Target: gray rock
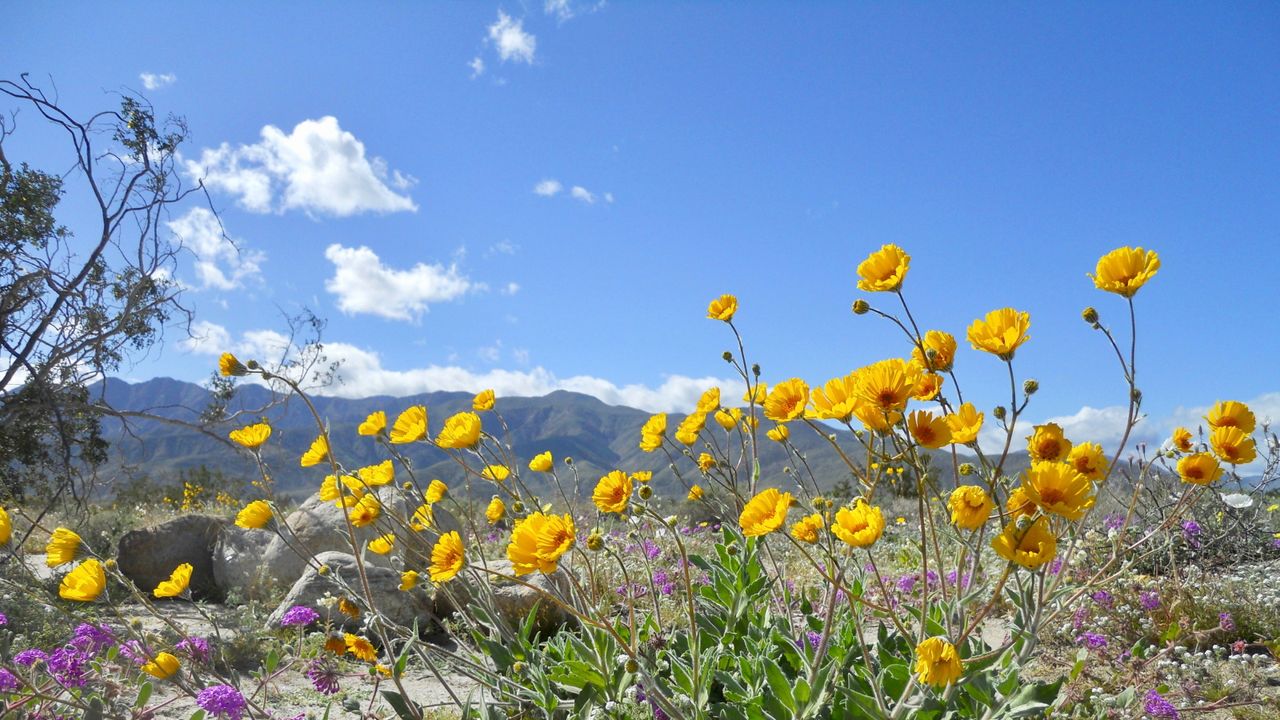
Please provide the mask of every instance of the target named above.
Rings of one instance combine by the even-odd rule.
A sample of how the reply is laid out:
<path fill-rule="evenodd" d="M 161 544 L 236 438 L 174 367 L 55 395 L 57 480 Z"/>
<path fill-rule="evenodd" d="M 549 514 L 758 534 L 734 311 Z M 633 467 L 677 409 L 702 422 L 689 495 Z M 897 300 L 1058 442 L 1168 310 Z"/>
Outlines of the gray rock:
<path fill-rule="evenodd" d="M 322 575 L 315 568 L 307 568 L 293 585 L 283 601 L 267 620 L 268 627 L 277 628 L 286 610 L 298 605 L 308 606 L 337 623 L 342 620 L 349 630 L 356 630 L 361 620 L 352 620 L 334 610 L 328 611 L 320 606 L 320 600 L 327 594 L 337 597 L 356 597 L 363 610 L 364 604 L 356 558 L 348 553 L 329 551 L 316 556 L 317 562 L 328 567 L 328 572 Z M 374 602 L 380 614 L 392 622 L 409 627 L 417 620 L 423 629 L 433 622 L 435 617 L 429 596 L 419 588 L 408 592 L 399 590 L 401 580 L 400 573 L 389 568 L 366 565 L 365 572 Z"/>
<path fill-rule="evenodd" d="M 264 563 L 264 555 L 275 534 L 267 530 L 242 528 L 229 523 L 219 533 L 212 550 L 213 573 L 215 581 L 224 594 L 234 591 L 246 594 L 256 588 L 273 583 L 292 583 L 297 577 L 281 578 L 271 572 L 271 567 Z"/>
<path fill-rule="evenodd" d="M 566 602 L 571 600 L 571 584 L 565 569 L 559 569 L 549 576 L 539 572 L 519 578 L 527 585 L 499 578 L 489 573 L 480 572 L 479 577 L 487 579 L 492 589 L 494 608 L 501 619 L 513 628 L 524 622 L 537 604 L 537 618 L 534 624 L 535 633 L 551 634 L 566 625 L 573 626 L 577 621 L 568 611 L 548 598 L 544 593 L 549 593 Z M 473 598 L 470 575 L 463 582 L 461 574 L 458 579 L 436 589 L 433 598 L 435 613 L 440 617 L 445 617 L 457 611 L 458 606 L 485 600 Z M 505 559 L 487 561 L 486 566 L 489 570 L 509 576 L 514 574 L 511 562 Z"/>
<path fill-rule="evenodd" d="M 120 539 L 118 549 L 118 569 L 144 593 L 151 593 L 159 583 L 168 579 L 176 567 L 184 562 L 194 566 L 190 584 L 192 596 L 197 599 L 219 601 L 224 598 L 224 593 L 215 578 L 213 570 L 213 547 L 220 533 L 229 523 L 226 519 L 204 515 L 188 515 L 178 517 L 154 527 L 128 532 Z"/>

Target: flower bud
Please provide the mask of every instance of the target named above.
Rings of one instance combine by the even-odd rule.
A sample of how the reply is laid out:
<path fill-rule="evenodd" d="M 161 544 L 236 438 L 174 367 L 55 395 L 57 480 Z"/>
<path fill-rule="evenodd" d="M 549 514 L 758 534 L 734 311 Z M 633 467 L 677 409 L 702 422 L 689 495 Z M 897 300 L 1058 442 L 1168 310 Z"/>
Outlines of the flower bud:
<path fill-rule="evenodd" d="M 330 571 L 330 567 L 326 564 L 321 564 L 317 569 L 317 573 L 320 575 L 327 575 Z"/>
<path fill-rule="evenodd" d="M 525 508 L 524 503 L 519 500 L 515 500 L 512 505 L 512 510 L 516 513 L 520 513 L 524 512 Z"/>
<path fill-rule="evenodd" d="M 1131 392 L 1131 398 L 1134 403 L 1141 403 L 1142 397 L 1142 393 L 1139 389 L 1135 388 Z"/>
<path fill-rule="evenodd" d="M 255 360 L 250 359 L 246 365 L 248 369 L 255 370 L 259 369 L 260 367 L 259 363 Z"/>
<path fill-rule="evenodd" d="M 1091 306 L 1085 308 L 1081 314 L 1084 321 L 1092 325 L 1096 325 L 1099 320 L 1099 315 L 1096 309 Z"/>
<path fill-rule="evenodd" d="M 1025 395 L 1033 395 L 1039 388 L 1039 382 L 1033 379 L 1028 379 L 1024 381 L 1023 388 Z"/>
<path fill-rule="evenodd" d="M 516 661 L 518 662 L 513 663 L 512 668 L 513 673 L 518 674 L 522 674 L 526 668 L 525 663 L 521 661 Z"/>
<path fill-rule="evenodd" d="M 406 481 L 402 484 L 402 488 L 406 491 L 412 491 L 415 489 L 413 483 L 410 481 Z"/>
<path fill-rule="evenodd" d="M 973 474 L 975 470 L 974 466 L 970 463 L 965 462 L 961 464 L 958 469 L 959 474 L 962 476 L 968 476 Z"/>
<path fill-rule="evenodd" d="M 587 537 L 587 547 L 592 551 L 600 551 L 604 546 L 604 538 L 598 530 L 595 530 Z"/>
<path fill-rule="evenodd" d="M 726 362 L 733 362 L 733 354 L 727 350 L 722 353 L 722 359 Z"/>
<path fill-rule="evenodd" d="M 861 315 L 867 313 L 870 309 L 869 303 L 862 299 L 857 299 L 852 305 L 852 312 L 856 315 Z"/>
<path fill-rule="evenodd" d="M 647 500 L 651 497 L 653 492 L 652 488 L 648 485 L 643 485 L 639 488 L 638 493 L 639 497 L 643 500 Z"/>
<path fill-rule="evenodd" d="M 726 552 L 731 556 L 736 556 L 739 552 L 739 547 L 735 544 L 731 544 L 726 547 Z"/>
<path fill-rule="evenodd" d="M 825 499 L 821 496 L 818 496 L 812 499 L 812 506 L 816 509 L 822 509 L 825 503 Z"/>
<path fill-rule="evenodd" d="M 758 378 L 761 374 L 761 369 L 759 363 L 753 363 L 752 368 L 752 372 L 754 376 Z"/>
<path fill-rule="evenodd" d="M 625 668 L 626 672 L 635 674 L 639 669 L 639 664 L 633 659 L 628 659 L 625 664 Z"/>
<path fill-rule="evenodd" d="M 104 562 L 104 566 L 108 569 L 115 569 L 117 565 L 117 561 L 113 558 L 109 558 Z"/>
<path fill-rule="evenodd" d="M 1006 416 L 1006 408 L 1003 406 L 996 406 L 993 411 L 993 416 L 998 420 L 1003 420 Z"/>

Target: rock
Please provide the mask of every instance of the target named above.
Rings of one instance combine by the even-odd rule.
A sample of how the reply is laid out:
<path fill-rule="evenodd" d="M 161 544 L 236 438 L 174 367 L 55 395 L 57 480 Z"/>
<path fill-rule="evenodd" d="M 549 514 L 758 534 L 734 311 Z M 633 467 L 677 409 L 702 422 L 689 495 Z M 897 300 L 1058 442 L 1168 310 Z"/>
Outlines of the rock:
<path fill-rule="evenodd" d="M 335 597 L 350 597 L 363 598 L 356 558 L 348 553 L 329 551 L 316 555 L 316 560 L 330 569 L 324 576 L 312 568 L 307 568 L 293 585 L 283 601 L 267 620 L 268 627 L 277 628 L 285 612 L 294 606 L 305 605 L 334 621 L 345 620 L 348 630 L 355 630 L 361 621 L 347 618 L 335 610 L 330 612 L 320 606 L 319 602 L 327 593 Z M 365 564 L 365 571 L 372 597 L 379 612 L 390 621 L 411 628 L 416 619 L 423 629 L 433 622 L 435 617 L 430 599 L 422 590 L 400 591 L 400 573 L 389 568 Z"/>
<path fill-rule="evenodd" d="M 288 529 L 280 528 L 289 538 L 289 542 L 278 536 L 273 537 L 262 553 L 261 562 L 268 576 L 288 584 L 298 578 L 307 567 L 306 559 L 294 547 L 315 555 L 330 551 L 351 553 L 352 549 L 342 509 L 330 501 L 322 501 L 317 494 L 312 496 L 286 518 Z M 423 542 L 433 542 L 438 533 L 461 529 L 458 521 L 444 508 L 437 507 L 435 511 L 435 528 L 422 533 Z M 384 487 L 379 490 L 379 498 L 386 506 L 395 508 L 397 513 L 412 512 L 418 506 L 408 507 L 395 487 Z M 355 538 L 360 545 L 389 531 L 390 527 L 382 523 L 355 529 Z M 365 562 L 374 566 L 391 567 L 390 558 L 368 554 Z"/>
<path fill-rule="evenodd" d="M 213 573 L 215 581 L 224 594 L 235 591 L 243 595 L 262 585 L 274 582 L 291 583 L 296 577 L 282 580 L 271 573 L 270 566 L 264 563 L 264 554 L 275 535 L 267 530 L 241 528 L 233 524 L 228 524 L 219 533 L 212 550 Z"/>
<path fill-rule="evenodd" d="M 224 598 L 224 593 L 215 578 L 213 568 L 213 547 L 221 531 L 230 524 L 226 519 L 204 515 L 187 515 L 178 517 L 154 527 L 128 532 L 119 541 L 117 563 L 120 571 L 145 593 L 151 593 L 159 583 L 168 579 L 176 567 L 183 563 L 190 563 L 193 567 L 190 585 L 192 596 L 197 599 L 219 601 Z"/>
<path fill-rule="evenodd" d="M 520 579 L 534 588 L 513 581 L 500 579 L 489 573 L 481 572 L 480 576 L 487 579 L 493 589 L 493 601 L 496 612 L 510 627 L 517 627 L 526 619 L 537 603 L 538 616 L 534 624 L 535 632 L 548 635 L 567 625 L 572 626 L 578 622 L 569 612 L 546 597 L 543 592 L 550 593 L 563 600 L 571 599 L 571 585 L 565 570 L 559 569 L 549 576 L 539 572 L 524 576 Z M 468 583 L 475 582 L 468 573 L 466 582 L 452 581 L 435 591 L 433 602 L 436 616 L 445 617 L 456 612 L 458 605 L 466 605 L 474 601 Z M 512 563 L 506 559 L 486 561 L 486 567 L 490 570 L 509 576 L 513 575 Z"/>

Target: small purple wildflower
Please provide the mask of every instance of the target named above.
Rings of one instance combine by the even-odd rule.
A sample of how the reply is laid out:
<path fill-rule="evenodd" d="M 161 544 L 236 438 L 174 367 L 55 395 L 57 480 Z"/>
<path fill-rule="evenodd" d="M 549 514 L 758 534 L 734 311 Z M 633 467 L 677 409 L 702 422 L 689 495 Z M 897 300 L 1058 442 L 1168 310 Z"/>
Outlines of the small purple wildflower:
<path fill-rule="evenodd" d="M 1225 631 L 1232 632 L 1236 630 L 1236 626 L 1230 613 L 1228 612 L 1223 612 L 1219 614 L 1220 628 Z"/>
<path fill-rule="evenodd" d="M 304 674 L 310 680 L 317 691 L 325 695 L 334 695 L 340 690 L 338 680 L 339 676 L 337 665 L 328 657 L 314 660 L 308 667 Z"/>
<path fill-rule="evenodd" d="M 310 625 L 318 620 L 320 616 L 316 611 L 309 607 L 302 605 L 298 605 L 292 607 L 284 613 L 280 621 L 281 627 L 304 627 Z"/>
<path fill-rule="evenodd" d="M 665 570 L 659 569 L 652 574 L 653 582 L 657 585 L 662 585 L 667 583 L 669 578 L 668 574 Z"/>
<path fill-rule="evenodd" d="M 4 613 L 0 612 L 0 627 L 7 626 L 8 624 L 8 618 Z"/>
<path fill-rule="evenodd" d="M 656 560 L 661 555 L 662 551 L 660 546 L 647 539 L 646 538 L 643 542 L 644 551 L 647 557 L 651 560 Z"/>
<path fill-rule="evenodd" d="M 14 657 L 14 662 L 25 667 L 30 667 L 38 662 L 43 662 L 48 660 L 48 654 L 41 650 L 36 648 L 30 648 L 17 653 Z"/>
<path fill-rule="evenodd" d="M 1073 614 L 1072 621 L 1073 629 L 1079 631 L 1083 626 L 1089 615 L 1088 608 L 1084 606 L 1080 606 Z"/>
<path fill-rule="evenodd" d="M 812 649 L 817 650 L 821 642 L 822 636 L 820 633 L 813 631 L 806 631 L 806 637 Z"/>
<path fill-rule="evenodd" d="M 1199 538 L 1202 532 L 1201 526 L 1195 520 L 1189 519 L 1182 523 L 1182 533 L 1184 540 L 1195 548 L 1199 548 L 1201 545 Z"/>
<path fill-rule="evenodd" d="M 662 595 L 667 596 L 671 596 L 674 592 L 676 587 L 673 582 L 668 582 L 659 586 L 659 591 Z"/>
<path fill-rule="evenodd" d="M 116 642 L 115 637 L 108 628 L 91 624 L 86 623 L 78 625 L 69 644 L 79 650 L 95 655 Z"/>
<path fill-rule="evenodd" d="M 1108 608 L 1112 607 L 1113 601 L 1112 595 L 1107 590 L 1098 590 L 1091 595 L 1091 598 L 1098 604 Z"/>
<path fill-rule="evenodd" d="M 201 690 L 196 701 L 200 707 L 217 717 L 223 717 L 232 720 L 240 720 L 247 706 L 246 700 L 236 688 L 228 685 L 214 685 Z"/>
<path fill-rule="evenodd" d="M 1108 643 L 1107 639 L 1100 634 L 1092 632 L 1084 632 L 1076 638 L 1076 642 L 1085 646 L 1090 649 L 1096 650 L 1106 647 Z"/>
<path fill-rule="evenodd" d="M 897 587 L 900 592 L 905 593 L 910 593 L 914 591 L 915 585 L 918 577 L 914 575 L 905 575 L 897 581 Z"/>
<path fill-rule="evenodd" d="M 91 658 L 74 648 L 68 646 L 55 651 L 48 658 L 48 664 L 49 672 L 57 682 L 65 688 L 75 688 L 82 687 L 87 683 L 86 670 L 87 661 Z"/>
<path fill-rule="evenodd" d="M 7 669 L 0 668 L 0 692 L 12 692 L 16 690 L 20 687 L 21 683 L 15 675 Z"/>
<path fill-rule="evenodd" d="M 123 643 L 119 646 L 120 654 L 140 666 L 149 661 L 148 654 L 140 641 L 136 640 L 131 640 Z"/>
<path fill-rule="evenodd" d="M 1145 697 L 1144 708 L 1145 712 L 1155 718 L 1162 718 L 1168 720 L 1178 720 L 1180 715 L 1177 709 L 1157 691 L 1153 689 L 1149 691 Z"/>
<path fill-rule="evenodd" d="M 1050 574 L 1055 575 L 1059 574 L 1062 568 L 1063 562 L 1062 558 L 1056 558 L 1051 562 L 1049 570 Z"/>
<path fill-rule="evenodd" d="M 200 663 L 208 663 L 211 657 L 209 642 L 204 638 L 196 636 L 192 636 L 184 639 L 176 644 L 176 649 L 185 652 L 194 660 Z"/>
<path fill-rule="evenodd" d="M 1142 607 L 1149 612 L 1158 609 L 1161 605 L 1159 594 L 1153 590 L 1140 592 L 1139 600 Z"/>
<path fill-rule="evenodd" d="M 1124 516 L 1118 513 L 1114 513 L 1107 516 L 1104 520 L 1104 529 L 1108 531 L 1121 529 L 1124 524 Z"/>

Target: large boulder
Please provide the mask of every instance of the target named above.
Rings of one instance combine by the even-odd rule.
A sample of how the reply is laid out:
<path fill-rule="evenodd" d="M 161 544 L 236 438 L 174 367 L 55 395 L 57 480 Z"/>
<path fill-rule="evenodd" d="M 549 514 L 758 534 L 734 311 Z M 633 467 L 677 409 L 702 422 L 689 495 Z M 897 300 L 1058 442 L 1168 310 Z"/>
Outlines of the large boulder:
<path fill-rule="evenodd" d="M 222 530 L 230 524 L 226 519 L 204 515 L 188 515 L 178 517 L 156 526 L 126 533 L 118 542 L 118 569 L 142 591 L 150 594 L 159 583 L 168 579 L 176 567 L 183 563 L 190 563 L 193 567 L 190 585 L 192 596 L 197 599 L 220 601 L 226 596 L 215 577 L 213 567 L 213 547 Z"/>
<path fill-rule="evenodd" d="M 331 501 L 323 501 L 315 493 L 285 519 L 289 528 L 280 528 L 289 541 L 280 536 L 273 537 L 262 553 L 260 561 L 268 577 L 289 584 L 299 577 L 308 566 L 304 552 L 312 556 L 331 551 L 351 553 L 352 549 L 343 510 Z M 424 542 L 433 542 L 438 533 L 461 529 L 458 520 L 444 508 L 437 507 L 434 512 L 435 526 L 422 535 Z M 399 514 L 410 514 L 416 507 L 408 507 L 396 487 L 384 487 L 378 491 L 379 501 Z M 380 522 L 361 528 L 355 528 L 355 537 L 359 547 L 392 529 Z M 391 558 L 368 553 L 367 564 L 391 568 Z"/>
<path fill-rule="evenodd" d="M 268 619 L 268 627 L 277 628 L 286 611 L 297 605 L 308 606 L 337 623 L 343 620 L 348 630 L 355 630 L 359 625 L 359 620 L 350 619 L 335 610 L 329 613 L 319 603 L 327 594 L 336 597 L 349 597 L 362 600 L 359 604 L 363 607 L 363 592 L 356 558 L 348 553 L 330 551 L 318 554 L 315 559 L 328 570 L 323 575 L 314 568 L 307 568 L 293 585 L 284 599 Z M 416 619 L 421 628 L 426 628 L 435 618 L 430 597 L 422 590 L 403 591 L 399 589 L 401 581 L 400 573 L 389 568 L 365 564 L 365 573 L 373 600 L 380 614 L 391 622 L 411 628 Z"/>
<path fill-rule="evenodd" d="M 535 573 L 519 577 L 521 582 L 497 577 L 489 572 L 479 571 L 478 576 L 486 580 L 492 590 L 493 606 L 499 618 L 513 628 L 518 627 L 537 608 L 537 617 L 534 622 L 535 633 L 552 634 L 563 626 L 576 624 L 576 619 L 562 606 L 548 598 L 548 593 L 565 602 L 571 601 L 571 582 L 564 569 L 558 569 L 552 574 Z M 465 571 L 458 581 L 452 581 L 437 588 L 432 598 L 435 614 L 440 617 L 446 617 L 457 611 L 458 607 L 474 603 L 485 603 L 485 593 L 473 597 L 473 577 Z M 509 577 L 514 575 L 512 563 L 508 559 L 485 560 L 485 567 L 489 570 Z"/>
<path fill-rule="evenodd" d="M 224 593 L 238 592 L 243 596 L 273 583 L 291 583 L 296 577 L 285 579 L 275 577 L 263 560 L 266 549 L 276 536 L 271 531 L 260 529 L 245 529 L 229 523 L 218 535 L 212 550 L 212 568 L 215 582 Z"/>

